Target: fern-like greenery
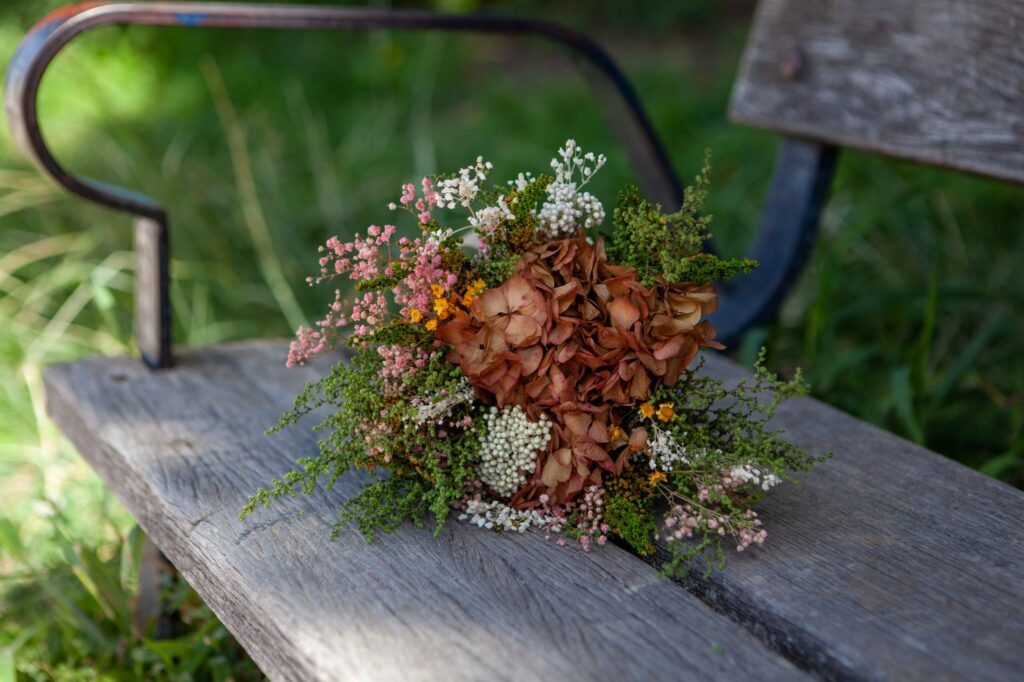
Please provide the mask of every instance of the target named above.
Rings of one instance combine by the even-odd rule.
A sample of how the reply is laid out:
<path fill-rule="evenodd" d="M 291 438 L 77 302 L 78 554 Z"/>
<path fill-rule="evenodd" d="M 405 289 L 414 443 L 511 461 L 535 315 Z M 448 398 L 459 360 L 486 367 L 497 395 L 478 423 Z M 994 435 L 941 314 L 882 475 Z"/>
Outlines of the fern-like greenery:
<path fill-rule="evenodd" d="M 711 239 L 710 226 L 713 217 L 702 212 L 710 180 L 710 151 L 707 151 L 702 171 L 695 179 L 694 184 L 684 189 L 684 203 L 678 211 L 667 214 L 662 212 L 662 207 L 647 200 L 635 185 L 627 186 L 619 195 L 617 205 L 613 213 L 613 229 L 607 236 L 607 251 L 611 261 L 632 265 L 637 271 L 639 280 L 646 286 L 652 286 L 658 278 L 671 282 L 694 282 L 703 285 L 726 280 L 738 274 L 750 272 L 758 264 L 749 259 L 722 259 L 705 252 L 706 243 Z"/>
<path fill-rule="evenodd" d="M 426 367 L 404 379 L 401 392 L 386 391 L 380 376 L 381 358 L 374 352 L 358 352 L 349 360 L 336 363 L 326 376 L 306 386 L 294 401 L 293 408 L 268 435 L 297 424 L 300 420 L 323 407 L 331 412 L 315 429 L 321 433 L 318 456 L 297 459 L 298 468 L 271 482 L 270 488 L 259 488 L 240 512 L 243 520 L 259 506 L 268 506 L 277 499 L 295 496 L 299 491 L 310 495 L 321 482 L 329 490 L 346 473 L 355 468 L 371 472 L 377 479 L 343 504 L 333 535 L 352 524 L 371 541 L 376 531 L 389 531 L 407 519 L 421 527 L 428 511 L 435 517 L 435 533 L 441 530 L 454 502 L 461 497 L 474 470 L 470 462 L 479 450 L 478 435 L 484 431 L 482 421 L 477 414 L 470 415 L 481 423 L 474 430 L 458 430 L 441 436 L 437 426 L 416 422 L 417 407 L 409 401 L 411 396 L 453 396 L 460 388 L 461 372 L 441 356 L 434 356 Z M 371 424 L 384 424 L 384 428 L 367 430 Z"/>

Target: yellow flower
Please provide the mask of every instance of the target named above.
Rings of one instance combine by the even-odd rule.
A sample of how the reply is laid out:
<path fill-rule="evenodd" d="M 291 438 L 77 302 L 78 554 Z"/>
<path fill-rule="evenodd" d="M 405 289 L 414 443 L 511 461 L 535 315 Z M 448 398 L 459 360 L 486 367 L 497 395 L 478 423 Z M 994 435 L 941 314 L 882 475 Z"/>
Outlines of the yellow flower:
<path fill-rule="evenodd" d="M 478 293 L 486 287 L 486 282 L 482 279 L 477 279 L 472 285 L 476 292 Z"/>
<path fill-rule="evenodd" d="M 438 320 L 429 320 L 425 325 L 426 329 L 430 331 L 435 331 L 438 325 Z"/>
<path fill-rule="evenodd" d="M 651 418 L 654 414 L 654 406 L 650 403 L 643 403 L 639 409 L 640 413 L 643 418 Z"/>
<path fill-rule="evenodd" d="M 437 298 L 443 297 L 445 292 L 443 287 L 438 284 L 434 283 L 435 284 L 431 284 L 431 290 L 434 297 Z"/>
<path fill-rule="evenodd" d="M 619 439 L 622 434 L 622 429 L 618 426 L 613 424 L 608 427 L 608 434 L 611 441 L 613 442 Z"/>
<path fill-rule="evenodd" d="M 667 403 L 663 404 L 660 404 L 657 414 L 659 419 L 666 422 L 672 419 L 676 416 L 674 412 L 674 407 L 672 403 Z"/>
<path fill-rule="evenodd" d="M 448 310 L 449 304 L 447 300 L 443 298 L 436 298 L 433 304 L 435 313 L 440 314 Z"/>
<path fill-rule="evenodd" d="M 418 323 L 422 318 L 422 314 L 420 310 L 415 308 L 411 309 L 409 314 L 410 318 L 413 323 Z"/>
<path fill-rule="evenodd" d="M 652 486 L 667 480 L 666 474 L 660 471 L 655 471 L 650 474 L 649 478 L 649 482 Z"/>

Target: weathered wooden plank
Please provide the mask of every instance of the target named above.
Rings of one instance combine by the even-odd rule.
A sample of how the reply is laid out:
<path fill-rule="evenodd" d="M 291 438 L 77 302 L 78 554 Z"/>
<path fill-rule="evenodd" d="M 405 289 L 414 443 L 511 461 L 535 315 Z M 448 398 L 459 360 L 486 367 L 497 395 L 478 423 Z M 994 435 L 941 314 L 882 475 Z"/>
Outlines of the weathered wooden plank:
<path fill-rule="evenodd" d="M 299 428 L 269 439 L 262 435 L 313 371 L 283 369 L 283 345 L 261 343 L 180 353 L 175 368 L 153 373 L 131 359 L 98 358 L 51 368 L 46 375 L 48 407 L 54 419 L 270 677 L 281 680 L 490 679 L 800 679 L 806 676 L 737 625 L 707 608 L 680 586 L 657 577 L 651 567 L 611 545 L 588 554 L 545 541 L 537 534 L 504 536 L 453 522 L 440 538 L 407 526 L 369 546 L 354 533 L 329 543 L 326 534 L 339 500 L 357 490 L 357 480 L 344 481 L 333 492 L 287 502 L 241 523 L 235 516 L 249 493 L 314 447 L 313 434 Z"/>
<path fill-rule="evenodd" d="M 777 418 L 793 441 L 813 452 L 833 452 L 835 457 L 806 476 L 801 486 L 783 485 L 773 491 L 758 508 L 770 535 L 763 548 L 743 554 L 731 553 L 727 570 L 688 584 L 709 603 L 759 633 L 768 643 L 807 669 L 833 679 L 948 680 L 1020 680 L 1024 670 L 1024 493 L 810 399 L 785 405 Z M 745 373 L 729 360 L 709 356 L 708 372 L 735 381 Z"/>
<path fill-rule="evenodd" d="M 829 142 L 1024 183 L 1024 42 L 1020 39 L 1024 20 L 1024 4 L 1010 0 L 866 0 L 855 2 L 822 2 L 818 0 L 761 0 L 731 102 L 731 117 L 739 122 Z"/>

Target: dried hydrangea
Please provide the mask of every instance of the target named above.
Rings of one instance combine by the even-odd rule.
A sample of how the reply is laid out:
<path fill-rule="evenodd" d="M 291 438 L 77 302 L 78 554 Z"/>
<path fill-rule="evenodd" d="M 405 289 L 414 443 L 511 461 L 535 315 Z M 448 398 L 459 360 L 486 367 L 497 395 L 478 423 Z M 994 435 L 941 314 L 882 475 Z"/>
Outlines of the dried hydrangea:
<path fill-rule="evenodd" d="M 464 315 L 439 327 L 435 336 L 453 346 L 447 357 L 456 363 L 485 400 L 499 405 L 524 405 L 531 417 L 549 414 L 554 422 L 552 447 L 526 486 L 510 502 L 515 506 L 533 506 L 541 493 L 549 495 L 557 505 L 572 500 L 588 486 L 601 484 L 602 470 L 618 476 L 631 455 L 644 447 L 648 433 L 641 425 L 624 434 L 621 425 L 622 407 L 648 400 L 657 387 L 674 385 L 702 346 L 717 347 L 714 327 L 703 317 L 715 310 L 718 301 L 713 287 L 661 282 L 649 289 L 636 280 L 633 268 L 608 262 L 601 239 L 591 245 L 583 236 L 544 244 L 523 254 L 515 274 L 500 286 L 484 292 Z"/>
<path fill-rule="evenodd" d="M 768 424 L 781 398 L 804 394 L 800 377 L 786 383 L 769 376 L 759 358 L 753 383 L 729 387 L 689 367 L 701 348 L 720 348 L 708 318 L 719 304 L 714 283 L 754 267 L 752 261 L 726 261 L 704 251 L 710 218 L 702 209 L 710 168 L 707 162 L 676 213 L 666 214 L 634 187 L 621 192 L 613 215 L 615 229 L 607 238 L 594 231 L 607 218 L 603 204 L 584 188 L 606 162 L 605 157 L 584 151 L 570 138 L 551 162 L 552 176 L 520 173 L 505 186 L 485 188 L 493 166 L 480 157 L 454 174 L 407 183 L 392 208 L 414 216 L 416 235 L 398 238 L 396 225 L 373 226 L 349 243 L 334 238 L 321 247 L 317 283 L 341 279 L 355 288 L 354 296 L 338 287 L 325 317 L 299 333 L 288 362 L 297 365 L 334 344 L 346 326 L 355 355 L 306 388 L 280 425 L 291 425 L 323 406 L 331 408 L 317 456 L 300 460 L 299 467 L 252 497 L 242 513 L 326 481 L 328 488 L 350 468 L 385 472 L 342 505 L 338 530 L 350 523 L 368 537 L 433 513 L 438 533 L 452 509 L 463 520 L 488 529 L 516 532 L 538 529 L 561 544 L 575 538 L 584 549 L 613 537 L 643 554 L 653 554 L 655 538 L 662 537 L 666 572 L 682 575 L 700 554 L 724 562 L 723 543 L 734 542 L 737 551 L 764 542 L 766 533 L 751 506 L 782 479 L 818 460 L 780 437 Z M 466 214 L 451 226 L 434 213 L 438 207 Z M 463 250 L 461 233 L 471 234 L 481 246 L 474 254 Z"/>

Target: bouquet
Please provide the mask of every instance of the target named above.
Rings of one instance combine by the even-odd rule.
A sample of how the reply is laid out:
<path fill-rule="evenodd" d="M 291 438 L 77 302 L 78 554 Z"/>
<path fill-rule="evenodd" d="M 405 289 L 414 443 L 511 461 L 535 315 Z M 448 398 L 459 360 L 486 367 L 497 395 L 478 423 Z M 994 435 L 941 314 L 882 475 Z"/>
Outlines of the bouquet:
<path fill-rule="evenodd" d="M 431 513 L 438 534 L 450 515 L 495 532 L 540 532 L 562 545 L 571 540 L 586 549 L 613 539 L 646 556 L 664 548 L 667 572 L 680 574 L 699 554 L 723 564 L 725 542 L 741 551 L 764 542 L 767 534 L 753 506 L 770 489 L 815 461 L 767 426 L 780 400 L 806 392 L 798 374 L 792 381 L 780 381 L 765 371 L 763 349 L 752 380 L 730 388 L 698 371 L 700 349 L 723 349 L 707 316 L 717 308 L 716 282 L 750 270 L 756 262 L 722 259 L 703 251 L 711 218 L 700 211 L 710 179 L 708 159 L 676 213 L 665 213 L 631 186 L 620 192 L 607 232 L 605 207 L 586 187 L 607 160 L 568 140 L 551 162 L 551 174 L 520 173 L 504 186 L 487 187 L 493 166 L 481 158 L 454 174 L 423 178 L 418 187 L 410 182 L 390 209 L 410 212 L 418 229 L 412 237 L 399 237 L 396 225 L 372 226 L 348 243 L 333 237 L 320 247 L 319 273 L 309 284 L 349 281 L 348 294 L 338 287 L 324 317 L 311 328 L 300 328 L 286 360 L 290 367 L 343 343 L 354 351 L 301 393 L 274 431 L 297 423 L 305 414 L 327 407 L 318 453 L 250 498 L 241 516 L 301 489 L 308 495 L 322 479 L 328 488 L 353 467 L 374 473 L 373 481 L 342 505 L 335 534 L 351 524 L 369 539 L 408 520 L 420 526 Z"/>

